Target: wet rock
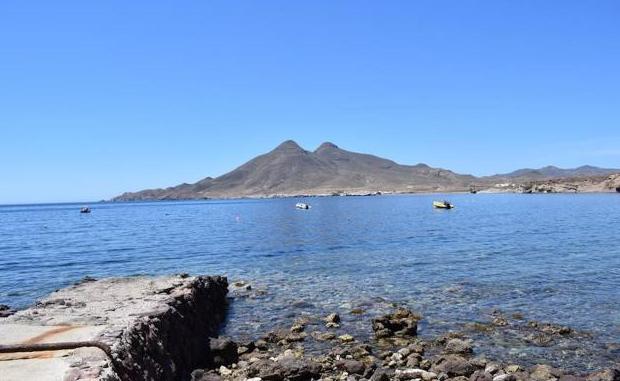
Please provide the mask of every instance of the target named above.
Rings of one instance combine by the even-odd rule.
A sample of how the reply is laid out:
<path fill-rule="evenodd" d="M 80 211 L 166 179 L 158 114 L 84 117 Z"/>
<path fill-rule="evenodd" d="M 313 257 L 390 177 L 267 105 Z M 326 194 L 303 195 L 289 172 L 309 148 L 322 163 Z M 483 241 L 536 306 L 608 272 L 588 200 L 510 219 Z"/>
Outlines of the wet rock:
<path fill-rule="evenodd" d="M 212 358 L 212 362 L 214 366 L 218 367 L 223 365 L 227 366 L 237 362 L 238 360 L 238 347 L 236 343 L 229 338 L 225 337 L 221 337 L 217 338 L 212 338 L 210 341 L 210 351 Z"/>
<path fill-rule="evenodd" d="M 366 367 L 364 363 L 360 361 L 354 360 L 341 360 L 336 363 L 336 367 L 343 370 L 347 371 L 350 374 L 356 374 L 363 375 L 366 368 Z"/>
<path fill-rule="evenodd" d="M 339 328 L 340 326 L 340 324 L 332 322 L 329 322 L 324 325 L 328 328 Z"/>
<path fill-rule="evenodd" d="M 341 319 L 339 315 L 336 313 L 332 313 L 328 315 L 323 319 L 326 323 L 340 323 Z"/>
<path fill-rule="evenodd" d="M 398 308 L 394 313 L 385 315 L 375 319 L 373 319 L 372 324 L 373 330 L 377 339 L 386 338 L 397 336 L 404 337 L 414 337 L 417 333 L 417 324 L 421 317 L 421 316 L 407 309 L 402 308 Z"/>
<path fill-rule="evenodd" d="M 503 369 L 507 372 L 505 373 L 514 373 L 519 372 L 524 370 L 521 366 L 514 364 L 504 367 L 506 368 Z"/>
<path fill-rule="evenodd" d="M 585 378 L 572 375 L 562 375 L 559 379 L 559 381 L 585 381 Z"/>
<path fill-rule="evenodd" d="M 431 371 L 438 373 L 446 373 L 449 377 L 464 376 L 469 377 L 476 369 L 468 360 L 463 357 L 459 355 L 447 355 L 439 358 L 439 360 L 431 367 Z"/>
<path fill-rule="evenodd" d="M 322 341 L 328 341 L 333 340 L 337 337 L 335 333 L 331 332 L 325 332 L 315 331 L 310 335 L 317 340 Z"/>
<path fill-rule="evenodd" d="M 354 339 L 354 337 L 348 334 L 345 334 L 337 337 L 344 343 L 352 342 Z"/>
<path fill-rule="evenodd" d="M 301 359 L 297 359 L 293 357 L 284 357 L 280 361 L 264 360 L 259 360 L 250 365 L 247 370 L 248 377 L 259 377 L 263 380 L 268 381 L 302 381 L 319 378 L 321 373 L 321 366 L 316 362 Z"/>
<path fill-rule="evenodd" d="M 489 373 L 484 370 L 477 370 L 470 376 L 469 381 L 493 381 L 493 377 L 491 373 Z"/>
<path fill-rule="evenodd" d="M 388 381 L 392 380 L 395 372 L 393 369 L 385 368 L 379 368 L 374 371 L 374 372 L 370 378 L 370 381 Z"/>
<path fill-rule="evenodd" d="M 0 304 L 0 318 L 4 318 L 12 315 L 15 313 L 8 305 Z"/>
<path fill-rule="evenodd" d="M 350 313 L 356 315 L 360 315 L 364 313 L 364 310 L 360 308 L 355 308 L 351 310 Z"/>
<path fill-rule="evenodd" d="M 620 370 L 618 369 L 607 369 L 602 371 L 594 373 L 593 373 L 586 377 L 586 381 L 620 381 Z"/>
<path fill-rule="evenodd" d="M 472 346 L 469 342 L 456 338 L 451 339 L 446 343 L 445 350 L 446 353 L 461 354 L 469 354 L 473 352 Z"/>
<path fill-rule="evenodd" d="M 529 379 L 536 381 L 540 381 L 555 380 L 559 378 L 562 374 L 562 372 L 547 365 L 539 365 L 541 364 L 533 366 L 530 370 Z"/>
<path fill-rule="evenodd" d="M 303 309 L 313 308 L 315 306 L 311 303 L 307 302 L 303 300 L 299 300 L 292 303 L 292 307 L 296 308 Z"/>

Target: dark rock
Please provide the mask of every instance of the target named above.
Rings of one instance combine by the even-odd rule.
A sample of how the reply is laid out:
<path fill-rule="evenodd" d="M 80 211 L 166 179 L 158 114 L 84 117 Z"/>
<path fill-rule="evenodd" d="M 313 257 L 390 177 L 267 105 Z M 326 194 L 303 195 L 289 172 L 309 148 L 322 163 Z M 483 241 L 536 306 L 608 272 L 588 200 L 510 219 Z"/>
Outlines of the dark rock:
<path fill-rule="evenodd" d="M 82 284 L 96 281 L 97 279 L 93 277 L 86 275 L 88 276 L 85 276 L 76 282 L 75 281 L 74 285 L 78 285 Z"/>
<path fill-rule="evenodd" d="M 489 373 L 488 373 L 483 370 L 477 370 L 470 376 L 469 381 L 493 381 L 493 376 Z"/>
<path fill-rule="evenodd" d="M 210 341 L 210 348 L 212 359 L 212 363 L 214 367 L 226 366 L 230 365 L 238 361 L 238 347 L 236 343 L 229 338 L 223 337 L 218 338 L 212 338 Z"/>
<path fill-rule="evenodd" d="M 379 368 L 374 371 L 374 372 L 372 376 L 370 377 L 370 381 L 391 381 L 394 376 L 394 370 L 389 368 Z"/>
<path fill-rule="evenodd" d="M 259 377 L 263 380 L 268 381 L 302 381 L 320 378 L 321 367 L 318 363 L 311 361 L 298 359 L 291 357 L 285 357 L 278 361 L 266 360 L 260 360 L 253 363 L 248 367 L 248 377 Z"/>
<path fill-rule="evenodd" d="M 336 313 L 332 313 L 328 315 L 323 319 L 326 323 L 340 323 L 341 319 L 339 315 Z"/>
<path fill-rule="evenodd" d="M 365 366 L 361 361 L 353 360 L 341 360 L 336 363 L 336 366 L 340 369 L 345 370 L 350 374 L 358 374 L 362 375 L 364 372 L 366 367 Z"/>
<path fill-rule="evenodd" d="M 202 369 L 196 369 L 198 370 L 194 370 L 191 374 L 191 381 L 221 381 L 222 377 L 218 374 L 213 371 L 206 371 Z"/>
<path fill-rule="evenodd" d="M 254 342 L 254 344 L 255 348 L 261 351 L 265 351 L 268 350 L 269 347 L 267 341 L 262 339 L 260 339 Z"/>
<path fill-rule="evenodd" d="M 447 355 L 439 358 L 439 360 L 431 367 L 431 371 L 432 371 L 438 374 L 441 373 L 446 373 L 450 377 L 465 376 L 469 377 L 476 369 L 468 360 L 461 356 L 457 355 Z"/>
<path fill-rule="evenodd" d="M 0 318 L 4 318 L 12 315 L 16 312 L 15 311 L 11 309 L 8 305 L 0 304 Z"/>
<path fill-rule="evenodd" d="M 593 373 L 586 377 L 586 381 L 620 381 L 620 370 L 616 369 L 607 369 L 602 371 L 594 373 Z"/>
<path fill-rule="evenodd" d="M 446 343 L 445 350 L 446 353 L 461 354 L 469 354 L 473 352 L 472 346 L 469 342 L 456 338 L 451 339 Z"/>
<path fill-rule="evenodd" d="M 421 316 L 407 309 L 402 308 L 398 308 L 394 313 L 382 316 L 373 320 L 372 322 L 373 330 L 377 339 L 386 338 L 395 336 L 406 337 L 414 337 L 417 333 L 417 323 L 421 318 Z"/>

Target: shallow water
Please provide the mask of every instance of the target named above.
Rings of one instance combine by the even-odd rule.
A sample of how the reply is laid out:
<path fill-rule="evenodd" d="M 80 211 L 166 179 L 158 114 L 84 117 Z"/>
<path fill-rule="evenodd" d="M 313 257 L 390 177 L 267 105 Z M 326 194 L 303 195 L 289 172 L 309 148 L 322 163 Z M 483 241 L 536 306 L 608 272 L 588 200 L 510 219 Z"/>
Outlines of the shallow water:
<path fill-rule="evenodd" d="M 520 312 L 528 319 L 565 324 L 583 333 L 578 348 L 570 341 L 546 347 L 532 346 L 510 338 L 510 334 L 475 336 L 479 351 L 489 357 L 528 362 L 543 360 L 574 369 L 592 369 L 617 362 L 620 336 L 620 195 L 489 195 L 446 195 L 458 208 L 451 210 L 435 210 L 429 205 L 438 195 L 308 198 L 312 210 L 295 210 L 296 199 L 182 202 L 94 204 L 92 214 L 80 215 L 78 204 L 0 206 L 0 302 L 22 308 L 50 292 L 88 275 L 97 277 L 136 274 L 160 274 L 180 272 L 228 275 L 231 280 L 243 279 L 252 283 L 253 289 L 267 292 L 255 298 L 234 298 L 225 332 L 236 337 L 255 337 L 276 326 L 285 326 L 301 314 L 320 315 L 337 311 L 344 317 L 343 329 L 362 339 L 370 339 L 369 318 L 390 310 L 390 303 L 405 304 L 425 315 L 419 331 L 422 336 L 463 329 L 465 323 L 489 320 L 491 311 Z M 352 315 L 348 312 L 357 307 L 364 309 L 364 315 Z"/>

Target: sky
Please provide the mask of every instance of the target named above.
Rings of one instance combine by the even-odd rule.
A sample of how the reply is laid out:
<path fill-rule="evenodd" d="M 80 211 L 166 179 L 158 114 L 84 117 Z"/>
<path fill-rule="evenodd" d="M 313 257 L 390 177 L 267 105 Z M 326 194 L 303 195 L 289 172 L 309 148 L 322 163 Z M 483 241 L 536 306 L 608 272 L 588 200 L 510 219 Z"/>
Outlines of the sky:
<path fill-rule="evenodd" d="M 110 198 L 125 191 L 170 186 L 222 174 L 292 138 L 309 151 L 328 140 L 347 150 L 376 154 L 404 164 L 425 163 L 467 174 L 490 175 L 525 167 L 594 165 L 620 168 L 620 1 L 531 0 L 377 1 L 115 1 L 95 2 L 51 1 L 0 2 L 0 203 L 92 201 Z"/>

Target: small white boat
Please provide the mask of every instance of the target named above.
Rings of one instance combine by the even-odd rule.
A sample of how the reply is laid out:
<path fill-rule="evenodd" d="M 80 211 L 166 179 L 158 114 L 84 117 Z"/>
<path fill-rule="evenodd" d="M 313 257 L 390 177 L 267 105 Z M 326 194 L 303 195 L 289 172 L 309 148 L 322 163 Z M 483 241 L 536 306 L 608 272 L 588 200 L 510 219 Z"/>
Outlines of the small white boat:
<path fill-rule="evenodd" d="M 305 203 L 303 203 L 299 202 L 301 203 L 297 203 L 295 207 L 298 209 L 310 209 L 310 205 Z"/>

